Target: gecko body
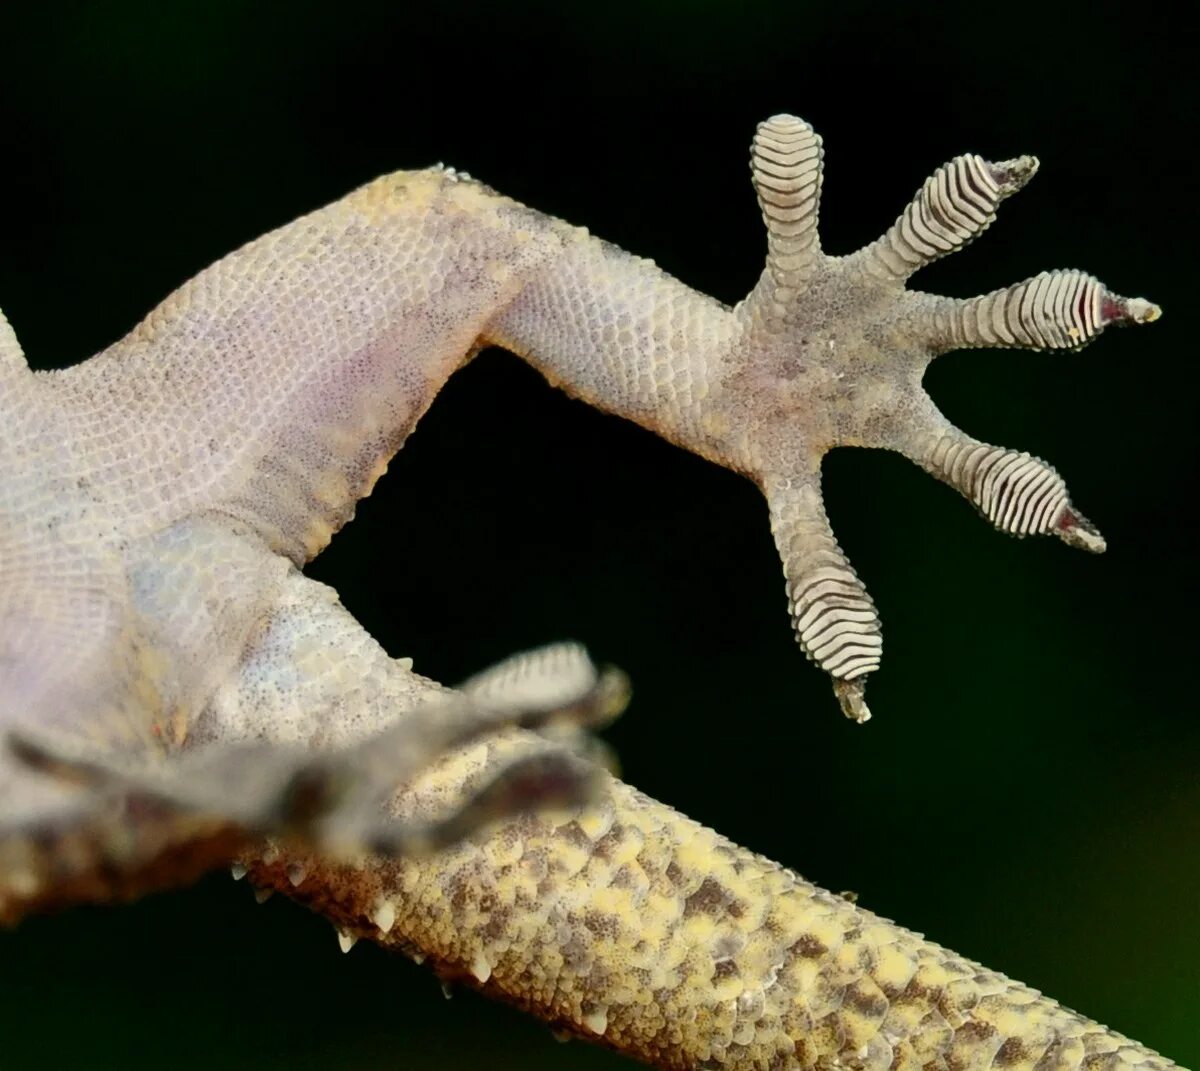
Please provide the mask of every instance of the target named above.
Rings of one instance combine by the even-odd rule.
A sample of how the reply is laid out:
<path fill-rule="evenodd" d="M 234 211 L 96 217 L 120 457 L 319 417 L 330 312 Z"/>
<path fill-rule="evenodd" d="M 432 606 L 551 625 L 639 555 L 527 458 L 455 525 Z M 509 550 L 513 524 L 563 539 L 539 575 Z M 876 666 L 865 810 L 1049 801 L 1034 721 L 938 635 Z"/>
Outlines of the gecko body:
<path fill-rule="evenodd" d="M 816 229 L 824 149 L 807 123 L 782 115 L 759 125 L 751 167 L 768 235 L 768 262 L 754 291 L 732 309 L 690 289 L 655 266 L 443 168 L 389 175 L 238 250 L 185 284 L 124 339 L 72 369 L 33 375 L 6 323 L 0 323 L 0 400 L 7 422 L 0 453 L 0 726 L 11 734 L 0 772 L 0 918 L 55 904 L 133 894 L 233 857 L 261 888 L 278 887 L 329 915 L 343 932 L 403 948 L 578 1033 L 666 1067 L 1173 1067 L 1149 1050 L 812 885 L 580 763 L 560 732 L 600 724 L 622 705 L 621 682 L 562 647 L 514 661 L 450 693 L 384 653 L 325 588 L 298 571 L 351 516 L 449 376 L 485 344 L 509 347 L 569 392 L 753 479 L 766 494 L 799 645 L 831 678 L 844 712 L 865 721 L 864 680 L 879 664 L 882 640 L 873 603 L 839 548 L 820 504 L 820 458 L 839 445 L 897 449 L 962 492 L 1000 529 L 1104 549 L 1052 468 L 1025 454 L 975 442 L 947 423 L 920 386 L 930 359 L 970 344 L 1075 349 L 1108 324 L 1151 321 L 1159 311 L 1144 300 L 1118 298 L 1082 272 L 1051 272 L 983 297 L 960 301 L 906 290 L 912 272 L 973 239 L 1037 167 L 1030 157 L 994 164 L 961 156 L 932 175 L 887 234 L 848 258 L 823 254 Z"/>

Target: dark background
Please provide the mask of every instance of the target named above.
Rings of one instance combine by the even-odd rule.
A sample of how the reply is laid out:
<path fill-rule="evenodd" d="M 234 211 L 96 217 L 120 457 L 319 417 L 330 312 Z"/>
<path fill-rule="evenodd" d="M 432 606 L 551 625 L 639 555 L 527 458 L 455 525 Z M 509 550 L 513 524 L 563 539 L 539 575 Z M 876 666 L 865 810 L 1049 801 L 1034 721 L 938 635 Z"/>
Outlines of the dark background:
<path fill-rule="evenodd" d="M 1200 732 L 1195 716 L 1194 387 L 1196 28 L 1133 5 L 894 7 L 838 3 L 451 6 L 309 2 L 263 5 L 112 4 L 0 15 L 0 301 L 36 367 L 66 365 L 116 339 L 177 284 L 238 244 L 385 171 L 444 160 L 533 206 L 586 226 L 728 302 L 739 299 L 757 278 L 764 240 L 748 180 L 747 148 L 756 120 L 785 109 L 810 119 L 826 140 L 825 248 L 848 252 L 886 227 L 928 172 L 958 152 L 1041 155 L 1042 172 L 975 247 L 921 274 L 918 286 L 968 296 L 1051 267 L 1078 266 L 1167 310 L 1159 326 L 1109 334 L 1079 357 L 992 351 L 949 355 L 930 372 L 929 387 L 950 416 L 977 436 L 1051 458 L 1112 547 L 1103 558 L 995 534 L 956 496 L 895 456 L 842 450 L 825 465 L 830 514 L 885 617 L 887 657 L 868 694 L 876 720 L 860 728 L 840 717 L 825 681 L 794 649 L 764 505 L 751 485 L 552 390 L 512 356 L 491 350 L 453 380 L 373 496 L 314 569 L 378 638 L 427 674 L 450 681 L 514 649 L 570 634 L 632 673 L 636 700 L 611 734 L 630 782 L 828 887 L 858 890 L 864 905 L 1019 978 L 1193 1066 L 1200 1065 Z M 581 1046 L 559 1048 L 537 1024 L 465 993 L 447 1005 L 430 973 L 364 944 L 343 958 L 326 923 L 279 898 L 256 908 L 247 888 L 224 877 L 135 906 L 35 919 L 0 937 L 0 1068 L 620 1067 L 617 1057 Z"/>

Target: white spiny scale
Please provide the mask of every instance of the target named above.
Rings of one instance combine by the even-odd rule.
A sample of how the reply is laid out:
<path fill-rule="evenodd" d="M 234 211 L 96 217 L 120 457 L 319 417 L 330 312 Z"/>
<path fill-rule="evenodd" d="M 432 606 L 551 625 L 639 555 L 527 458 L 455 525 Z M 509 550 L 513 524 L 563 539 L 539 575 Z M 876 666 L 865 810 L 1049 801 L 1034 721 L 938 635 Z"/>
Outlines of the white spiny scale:
<path fill-rule="evenodd" d="M 396 921 L 396 910 L 395 903 L 388 899 L 381 899 L 375 907 L 372 917 L 373 921 L 382 934 L 386 934 L 390 932 Z"/>
<path fill-rule="evenodd" d="M 588 1030 L 597 1035 L 604 1035 L 608 1026 L 608 1009 L 603 1006 L 598 1006 L 583 1015 L 583 1024 Z"/>
<path fill-rule="evenodd" d="M 476 980 L 481 985 L 487 982 L 491 976 L 492 972 L 492 964 L 481 949 L 476 954 L 471 963 L 469 969 L 471 974 Z"/>

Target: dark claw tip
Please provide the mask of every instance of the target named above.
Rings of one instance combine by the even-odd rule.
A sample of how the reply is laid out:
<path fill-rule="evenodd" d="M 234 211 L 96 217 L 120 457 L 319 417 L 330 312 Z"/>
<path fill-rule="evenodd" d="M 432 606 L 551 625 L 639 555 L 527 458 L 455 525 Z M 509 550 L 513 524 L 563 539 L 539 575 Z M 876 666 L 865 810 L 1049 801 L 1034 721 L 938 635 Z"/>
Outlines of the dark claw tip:
<path fill-rule="evenodd" d="M 1054 524 L 1054 534 L 1068 545 L 1094 553 L 1103 553 L 1106 549 L 1106 542 L 1096 527 L 1085 517 L 1068 507 L 1064 509 Z"/>

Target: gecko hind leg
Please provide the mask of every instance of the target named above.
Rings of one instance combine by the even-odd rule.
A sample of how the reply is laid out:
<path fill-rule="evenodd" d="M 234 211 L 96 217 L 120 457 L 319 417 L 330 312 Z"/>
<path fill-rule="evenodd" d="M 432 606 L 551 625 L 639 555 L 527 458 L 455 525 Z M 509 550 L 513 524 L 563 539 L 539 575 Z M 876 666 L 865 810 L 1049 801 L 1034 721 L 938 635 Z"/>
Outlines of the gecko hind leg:
<path fill-rule="evenodd" d="M 597 670 L 580 646 L 564 643 L 513 657 L 464 683 L 463 689 L 409 711 L 393 725 L 347 748 L 325 753 L 257 741 L 204 748 L 154 766 L 139 765 L 90 749 L 81 743 L 28 730 L 13 730 L 7 737 L 8 752 L 26 768 L 94 792 L 97 803 L 118 798 L 136 809 L 177 813 L 183 826 L 202 820 L 243 831 L 247 837 L 279 834 L 331 850 L 426 851 L 436 849 L 503 815 L 543 806 L 561 807 L 584 802 L 596 789 L 598 768 L 581 758 L 590 752 L 587 732 L 617 716 L 628 698 L 628 684 L 617 669 Z M 383 806 L 399 786 L 454 749 L 511 726 L 543 732 L 546 743 L 500 767 L 461 807 L 427 824 L 398 825 L 383 818 Z"/>

